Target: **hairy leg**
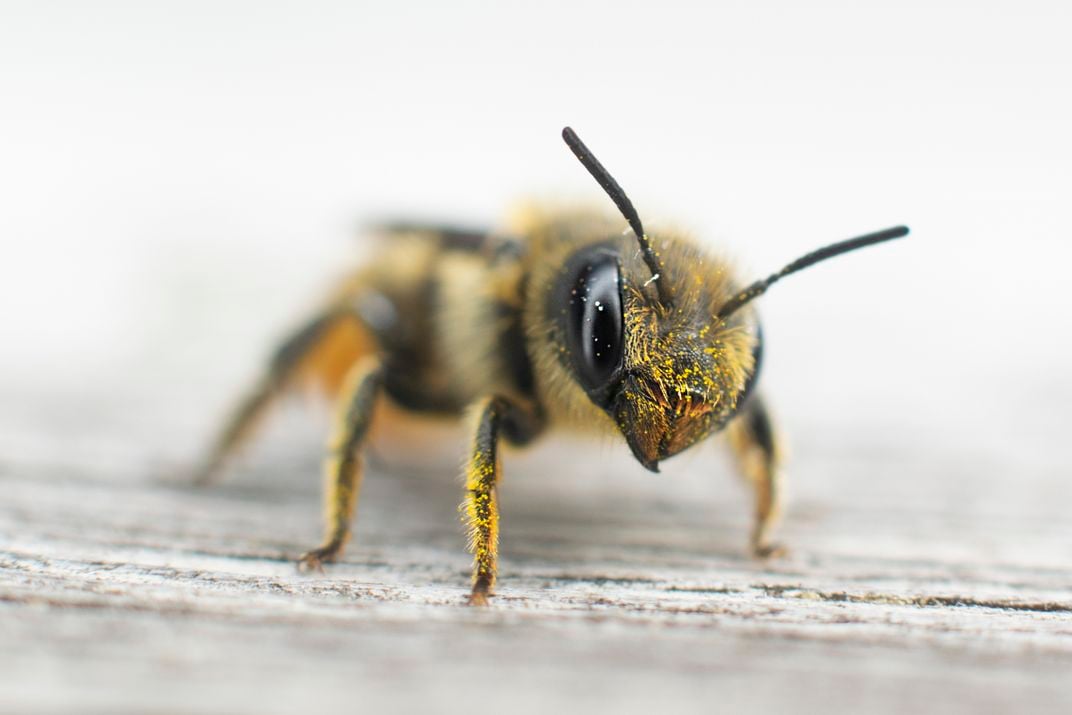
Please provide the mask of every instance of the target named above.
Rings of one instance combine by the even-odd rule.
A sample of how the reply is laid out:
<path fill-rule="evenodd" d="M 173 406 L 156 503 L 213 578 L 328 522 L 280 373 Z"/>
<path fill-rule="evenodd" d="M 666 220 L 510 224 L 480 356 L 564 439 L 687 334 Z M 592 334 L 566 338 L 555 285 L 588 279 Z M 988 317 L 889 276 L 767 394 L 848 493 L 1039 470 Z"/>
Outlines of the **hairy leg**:
<path fill-rule="evenodd" d="M 782 497 L 781 451 L 778 437 L 764 403 L 759 395 L 754 395 L 738 416 L 728 426 L 729 442 L 741 470 L 754 489 L 755 499 L 755 521 L 750 544 L 754 554 L 762 559 L 783 554 L 785 549 L 772 541 L 772 533 L 780 517 Z"/>
<path fill-rule="evenodd" d="M 195 484 L 206 485 L 216 481 L 234 454 L 253 437 L 272 405 L 286 391 L 303 378 L 319 380 L 328 391 L 337 390 L 340 377 L 354 362 L 375 349 L 369 332 L 353 312 L 341 309 L 329 309 L 315 316 L 289 337 L 277 348 L 264 374 L 240 400 L 221 430 L 195 476 Z"/>
<path fill-rule="evenodd" d="M 361 453 L 372 419 L 377 400 L 383 390 L 383 370 L 377 358 L 368 357 L 354 366 L 347 377 L 339 400 L 336 424 L 325 465 L 325 538 L 320 546 L 302 555 L 298 562 L 300 570 L 319 569 L 322 563 L 336 560 L 349 540 L 352 520 L 363 470 L 363 458 Z"/>
<path fill-rule="evenodd" d="M 542 421 L 537 412 L 529 407 L 517 404 L 498 396 L 491 396 L 476 403 L 472 410 L 474 421 L 474 437 L 465 475 L 465 499 L 460 507 L 469 532 L 469 550 L 474 555 L 472 588 L 469 605 L 486 605 L 496 579 L 498 553 L 499 515 L 497 485 L 501 474 L 501 468 L 498 447 L 500 436 L 515 444 L 522 444 L 534 438 L 542 428 Z"/>

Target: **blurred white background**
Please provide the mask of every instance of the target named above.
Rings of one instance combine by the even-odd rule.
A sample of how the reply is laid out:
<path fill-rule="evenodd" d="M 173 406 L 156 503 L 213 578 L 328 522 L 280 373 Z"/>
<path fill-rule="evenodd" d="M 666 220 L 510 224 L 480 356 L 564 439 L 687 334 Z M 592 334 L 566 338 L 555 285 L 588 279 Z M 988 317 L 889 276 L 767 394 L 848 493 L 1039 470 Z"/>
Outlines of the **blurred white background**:
<path fill-rule="evenodd" d="M 1068 461 L 1060 429 L 1072 393 L 1068 213 L 1072 174 L 1072 13 L 1063 2 L 554 2 L 528 3 L 4 2 L 0 5 L 0 360 L 1 446 L 30 438 L 65 444 L 93 430 L 108 403 L 148 434 L 182 424 L 174 453 L 188 453 L 276 339 L 315 303 L 332 278 L 361 257 L 360 222 L 389 214 L 495 225 L 519 198 L 605 199 L 558 138 L 562 125 L 573 125 L 625 186 L 647 222 L 680 222 L 758 276 L 825 242 L 899 223 L 911 225 L 911 238 L 840 259 L 785 281 L 761 302 L 769 348 L 764 385 L 796 439 L 840 440 L 845 429 L 877 448 L 947 450 L 955 459 L 1003 459 L 1048 470 Z"/>

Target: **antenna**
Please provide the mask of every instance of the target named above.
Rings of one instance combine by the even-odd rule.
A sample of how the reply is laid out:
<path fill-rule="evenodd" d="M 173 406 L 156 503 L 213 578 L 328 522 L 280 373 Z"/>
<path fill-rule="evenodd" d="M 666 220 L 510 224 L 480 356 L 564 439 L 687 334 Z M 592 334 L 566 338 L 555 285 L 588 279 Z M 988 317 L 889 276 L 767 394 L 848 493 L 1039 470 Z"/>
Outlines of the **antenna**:
<path fill-rule="evenodd" d="M 828 245 L 807 254 L 793 261 L 777 272 L 764 279 L 758 280 L 737 294 L 721 307 L 716 316 L 720 320 L 726 318 L 744 305 L 766 292 L 769 287 L 782 278 L 822 261 L 861 248 L 905 236 L 910 232 L 907 226 L 898 226 Z"/>
<path fill-rule="evenodd" d="M 562 131 L 563 139 L 582 164 L 610 197 L 631 227 L 641 248 L 643 259 L 650 270 L 658 291 L 660 302 L 666 305 L 670 304 L 670 295 L 665 273 L 644 231 L 642 223 L 634 206 L 621 187 L 571 128 L 567 126 Z"/>

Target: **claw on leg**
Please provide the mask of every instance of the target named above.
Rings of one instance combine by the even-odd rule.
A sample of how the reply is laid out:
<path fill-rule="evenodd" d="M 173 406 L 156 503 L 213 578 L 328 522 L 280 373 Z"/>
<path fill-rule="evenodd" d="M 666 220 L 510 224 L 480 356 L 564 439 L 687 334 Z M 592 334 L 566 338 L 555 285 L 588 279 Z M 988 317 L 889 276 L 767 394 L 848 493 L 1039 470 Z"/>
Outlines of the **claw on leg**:
<path fill-rule="evenodd" d="M 467 603 L 468 606 L 481 607 L 487 607 L 489 604 L 487 592 L 474 590 L 468 598 Z"/>
<path fill-rule="evenodd" d="M 788 548 L 782 544 L 778 543 L 766 543 L 764 544 L 753 544 L 752 549 L 753 556 L 758 559 L 767 560 L 782 558 L 789 554 Z"/>
<path fill-rule="evenodd" d="M 488 606 L 489 602 L 491 583 L 490 579 L 483 577 L 478 577 L 477 581 L 475 582 L 471 593 L 467 601 L 467 605 L 472 606 Z"/>
<path fill-rule="evenodd" d="M 298 559 L 296 563 L 299 572 L 306 573 L 317 572 L 324 573 L 323 563 L 332 563 L 336 561 L 342 549 L 342 543 L 330 543 L 304 553 Z"/>

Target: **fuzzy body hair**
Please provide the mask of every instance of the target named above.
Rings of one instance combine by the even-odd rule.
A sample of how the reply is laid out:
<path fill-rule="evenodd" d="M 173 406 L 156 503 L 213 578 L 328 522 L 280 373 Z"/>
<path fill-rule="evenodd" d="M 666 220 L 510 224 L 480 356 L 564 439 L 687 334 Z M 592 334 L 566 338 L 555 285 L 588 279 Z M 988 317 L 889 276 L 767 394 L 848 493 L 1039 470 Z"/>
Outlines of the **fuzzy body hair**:
<path fill-rule="evenodd" d="M 586 246 L 604 242 L 620 253 L 625 337 L 625 372 L 635 376 L 630 401 L 634 420 L 662 429 L 675 415 L 692 421 L 684 447 L 723 424 L 737 409 L 736 399 L 753 371 L 757 332 L 755 316 L 750 307 L 726 320 L 715 319 L 719 308 L 741 288 L 728 262 L 707 252 L 681 232 L 655 230 L 653 241 L 666 272 L 654 280 L 667 281 L 675 302 L 662 306 L 651 274 L 619 219 L 598 210 L 527 208 L 516 214 L 508 231 L 463 243 L 448 241 L 438 229 L 418 227 L 390 232 L 372 263 L 347 277 L 331 300 L 354 307 L 371 334 L 343 341 L 309 367 L 332 393 L 341 383 L 347 366 L 371 351 L 384 357 L 388 395 L 410 411 L 459 414 L 470 404 L 492 394 L 525 401 L 540 409 L 549 427 L 594 434 L 614 434 L 617 419 L 593 403 L 573 374 L 559 314 L 565 307 L 555 305 L 551 295 L 569 256 Z"/>

